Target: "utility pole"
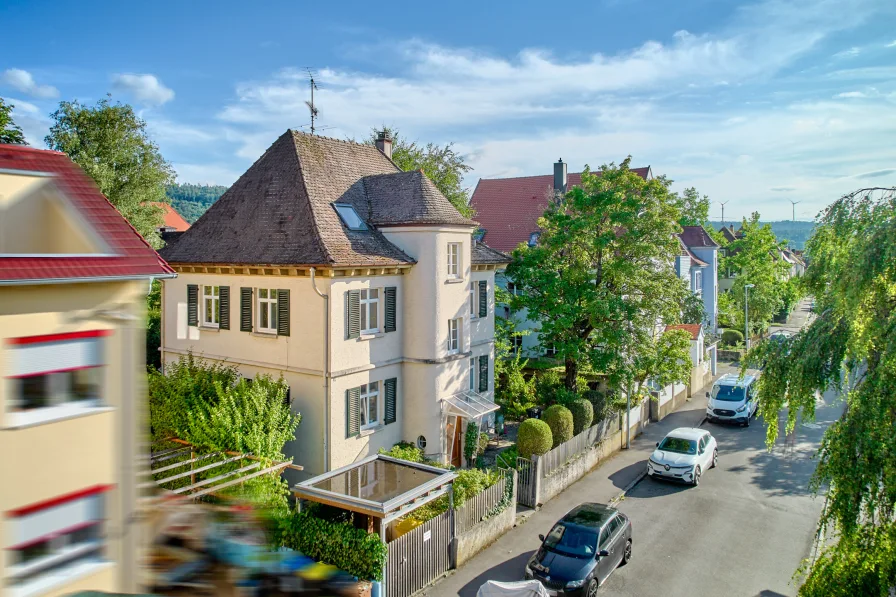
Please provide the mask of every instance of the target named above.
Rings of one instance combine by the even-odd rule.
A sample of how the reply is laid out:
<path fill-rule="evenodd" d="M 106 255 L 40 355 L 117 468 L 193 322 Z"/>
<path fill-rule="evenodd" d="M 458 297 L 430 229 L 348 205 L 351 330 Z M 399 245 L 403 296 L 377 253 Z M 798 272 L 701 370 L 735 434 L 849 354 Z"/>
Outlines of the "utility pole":
<path fill-rule="evenodd" d="M 724 208 L 727 203 L 731 201 L 730 200 L 723 202 L 719 202 L 721 206 L 722 214 L 722 222 L 723 228 L 725 224 L 724 215 Z"/>
<path fill-rule="evenodd" d="M 792 221 L 795 221 L 795 205 L 800 203 L 803 201 L 796 201 L 790 200 L 790 201 L 792 204 L 793 211 L 792 216 Z"/>

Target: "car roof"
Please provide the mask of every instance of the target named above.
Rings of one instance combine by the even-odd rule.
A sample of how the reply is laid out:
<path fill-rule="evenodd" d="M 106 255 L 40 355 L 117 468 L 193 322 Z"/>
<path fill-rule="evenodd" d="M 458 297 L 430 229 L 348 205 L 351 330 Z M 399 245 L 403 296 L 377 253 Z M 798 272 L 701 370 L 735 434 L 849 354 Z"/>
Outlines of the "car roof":
<path fill-rule="evenodd" d="M 682 427 L 673 430 L 667 434 L 667 437 L 682 438 L 680 439 L 698 440 L 708 432 L 705 430 L 697 428 L 689 428 Z"/>
<path fill-rule="evenodd" d="M 603 504 L 593 503 L 583 503 L 567 513 L 561 520 L 561 522 L 569 523 L 584 527 L 599 528 L 605 523 L 612 518 L 617 511 L 616 509 Z"/>
<path fill-rule="evenodd" d="M 743 387 L 755 381 L 758 376 L 754 374 L 746 374 L 742 379 L 739 374 L 728 373 L 716 380 L 715 385 L 739 386 Z"/>

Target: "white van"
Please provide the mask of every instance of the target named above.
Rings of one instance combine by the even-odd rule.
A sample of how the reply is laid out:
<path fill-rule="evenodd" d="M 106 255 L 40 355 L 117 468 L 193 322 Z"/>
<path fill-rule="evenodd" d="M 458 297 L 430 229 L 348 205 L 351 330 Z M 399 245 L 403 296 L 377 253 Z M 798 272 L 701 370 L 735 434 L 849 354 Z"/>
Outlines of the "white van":
<path fill-rule="evenodd" d="M 708 403 L 705 416 L 711 421 L 728 422 L 736 422 L 744 426 L 749 426 L 751 417 L 755 415 L 758 407 L 755 384 L 758 375 L 747 374 L 742 378 L 736 374 L 726 374 L 717 380 L 713 385 L 711 392 L 707 392 Z"/>

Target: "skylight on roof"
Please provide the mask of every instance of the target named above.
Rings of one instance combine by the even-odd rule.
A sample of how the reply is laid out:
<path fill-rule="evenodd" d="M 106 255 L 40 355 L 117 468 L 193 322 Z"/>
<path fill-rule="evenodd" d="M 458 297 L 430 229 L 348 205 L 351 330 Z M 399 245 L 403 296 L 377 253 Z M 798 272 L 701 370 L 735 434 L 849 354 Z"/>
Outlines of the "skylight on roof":
<path fill-rule="evenodd" d="M 333 204 L 338 214 L 345 225 L 351 230 L 367 230 L 367 227 L 364 221 L 358 215 L 353 206 L 346 204 Z"/>

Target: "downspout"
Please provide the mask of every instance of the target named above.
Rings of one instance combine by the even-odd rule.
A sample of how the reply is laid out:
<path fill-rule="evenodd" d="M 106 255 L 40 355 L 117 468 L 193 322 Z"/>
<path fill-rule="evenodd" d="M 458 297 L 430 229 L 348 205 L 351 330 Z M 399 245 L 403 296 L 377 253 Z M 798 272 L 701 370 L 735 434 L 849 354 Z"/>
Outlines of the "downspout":
<path fill-rule="evenodd" d="M 330 310 L 329 295 L 321 292 L 316 285 L 315 268 L 311 266 L 310 271 L 311 282 L 313 289 L 324 301 L 324 359 L 325 367 L 324 376 L 325 422 L 323 446 L 324 452 L 324 472 L 330 472 L 329 436 L 331 432 L 330 425 L 330 388 L 331 366 L 329 343 L 330 339 Z"/>

